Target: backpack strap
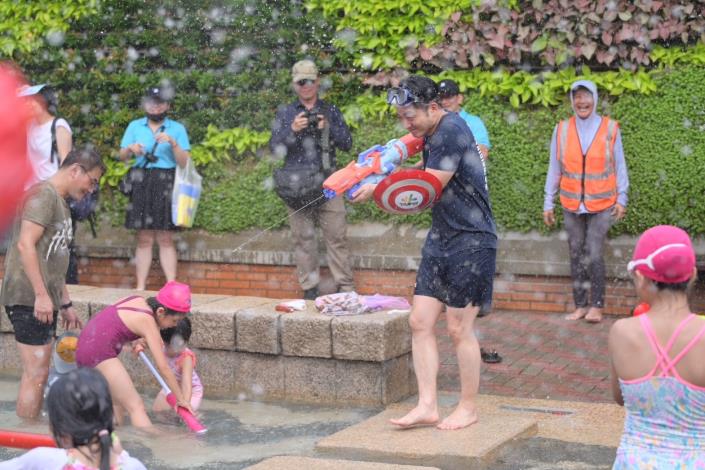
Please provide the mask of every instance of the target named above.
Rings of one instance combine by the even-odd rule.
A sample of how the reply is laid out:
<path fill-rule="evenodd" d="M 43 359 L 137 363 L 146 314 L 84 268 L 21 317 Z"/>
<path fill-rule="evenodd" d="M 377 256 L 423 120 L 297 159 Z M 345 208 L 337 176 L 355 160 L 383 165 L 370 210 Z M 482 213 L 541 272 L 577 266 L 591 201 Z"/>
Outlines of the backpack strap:
<path fill-rule="evenodd" d="M 91 212 L 88 216 L 89 225 L 91 230 L 92 235 L 94 239 L 97 238 L 97 234 L 95 224 L 96 224 L 95 217 L 95 213 Z"/>
<path fill-rule="evenodd" d="M 50 162 L 53 163 L 56 156 L 57 167 L 61 166 L 60 165 L 60 160 L 58 156 L 58 151 L 56 135 L 56 123 L 59 118 L 55 117 L 52 122 L 51 127 L 51 143 L 50 158 Z"/>

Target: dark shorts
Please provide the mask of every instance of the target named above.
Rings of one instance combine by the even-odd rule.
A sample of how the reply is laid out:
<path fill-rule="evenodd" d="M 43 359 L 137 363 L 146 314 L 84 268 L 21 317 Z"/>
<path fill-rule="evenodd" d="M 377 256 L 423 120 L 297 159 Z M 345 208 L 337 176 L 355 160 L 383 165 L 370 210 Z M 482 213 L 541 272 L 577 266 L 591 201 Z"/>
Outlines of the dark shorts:
<path fill-rule="evenodd" d="M 34 315 L 34 307 L 30 307 L 21 305 L 5 306 L 5 311 L 13 326 L 15 338 L 18 343 L 29 345 L 38 346 L 45 345 L 51 342 L 55 336 L 57 326 L 58 312 L 54 312 L 53 318 L 53 322 L 50 324 L 40 322 Z"/>
<path fill-rule="evenodd" d="M 464 251 L 445 257 L 424 256 L 418 269 L 414 294 L 436 298 L 448 306 L 456 308 L 464 308 L 468 306 L 480 306 L 485 314 L 489 311 L 492 295 L 493 282 L 495 271 L 496 250 L 491 248 L 479 248 L 474 250 Z"/>

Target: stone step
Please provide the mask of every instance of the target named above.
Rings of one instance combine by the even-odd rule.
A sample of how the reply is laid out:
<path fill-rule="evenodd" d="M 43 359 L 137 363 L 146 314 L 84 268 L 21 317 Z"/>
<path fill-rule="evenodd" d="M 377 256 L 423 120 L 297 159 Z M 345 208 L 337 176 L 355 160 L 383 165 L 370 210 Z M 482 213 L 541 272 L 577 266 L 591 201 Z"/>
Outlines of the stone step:
<path fill-rule="evenodd" d="M 248 467 L 244 470 L 270 470 L 293 469 L 320 470 L 435 470 L 439 470 L 437 467 L 415 466 L 370 462 L 324 459 L 306 457 L 288 456 L 279 456 L 267 459 L 253 466 Z"/>
<path fill-rule="evenodd" d="M 403 416 L 413 405 L 393 405 L 377 415 L 363 422 L 350 427 L 319 441 L 315 449 L 320 455 L 347 459 L 401 464 L 434 466 L 445 469 L 485 469 L 493 461 L 500 449 L 518 440 L 536 435 L 538 428 L 536 419 L 501 409 L 481 410 L 479 422 L 467 428 L 455 431 L 441 431 L 432 426 L 401 430 L 390 424 L 388 419 Z M 447 416 L 453 409 L 444 407 L 441 411 L 442 416 Z"/>

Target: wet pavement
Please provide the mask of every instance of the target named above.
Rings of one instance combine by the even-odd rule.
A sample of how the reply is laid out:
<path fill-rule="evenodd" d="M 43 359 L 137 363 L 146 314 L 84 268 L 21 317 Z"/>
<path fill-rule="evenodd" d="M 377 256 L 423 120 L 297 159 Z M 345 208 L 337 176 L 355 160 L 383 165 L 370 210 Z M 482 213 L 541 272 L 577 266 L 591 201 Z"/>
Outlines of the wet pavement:
<path fill-rule="evenodd" d="M 314 458 L 320 465 L 305 467 L 314 470 L 333 467 L 326 465 L 327 459 L 343 459 L 347 461 L 387 462 L 379 468 L 397 468 L 397 464 L 427 466 L 450 470 L 460 468 L 476 468 L 486 470 L 555 470 L 563 469 L 586 470 L 608 469 L 612 464 L 622 425 L 622 410 L 615 405 L 551 400 L 538 400 L 482 395 L 480 399 L 481 421 L 475 426 L 456 432 L 443 432 L 430 428 L 400 431 L 387 424 L 385 413 L 397 415 L 412 405 L 414 398 L 391 406 L 388 410 L 331 408 L 232 400 L 204 400 L 201 415 L 210 430 L 204 437 L 197 437 L 175 424 L 157 424 L 164 434 L 157 437 L 143 436 L 129 426 L 117 430 L 125 448 L 150 469 L 165 470 L 190 469 L 243 469 L 276 456 L 300 456 Z M 443 456 L 434 459 L 442 464 L 427 460 L 413 461 L 413 453 L 419 451 L 419 441 L 463 450 L 472 448 L 476 440 L 460 433 L 483 431 L 480 427 L 498 419 L 490 417 L 502 413 L 500 425 L 510 428 L 520 421 L 533 420 L 536 424 L 528 434 L 498 444 L 490 460 L 485 459 L 470 467 L 462 463 L 445 465 Z M 46 420 L 28 427 L 21 423 L 14 413 L 14 395 L 18 387 L 15 378 L 0 377 L 0 420 L 2 428 L 47 434 L 49 429 Z M 399 458 L 389 454 L 384 459 L 365 450 L 370 442 L 375 446 L 399 452 Z M 455 394 L 443 393 L 439 399 L 445 414 L 454 404 Z M 331 442 L 360 446 L 357 453 L 338 451 Z M 0 461 L 19 455 L 22 451 L 0 447 Z M 414 445 L 403 445 L 407 439 Z"/>
<path fill-rule="evenodd" d="M 597 402 L 612 402 L 607 351 L 607 339 L 610 327 L 620 316 L 606 315 L 601 323 L 591 324 L 584 321 L 569 321 L 564 319 L 562 314 L 497 311 L 476 321 L 476 331 L 481 347 L 487 350 L 497 350 L 503 361 L 498 364 L 482 364 L 480 393 L 505 396 Z M 441 391 L 459 391 L 459 383 L 457 362 L 452 344 L 447 335 L 444 317 L 437 327 L 441 360 L 438 386 Z"/>
<path fill-rule="evenodd" d="M 209 428 L 207 434 L 198 437 L 187 431 L 185 427 L 175 424 L 156 424 L 164 434 L 157 437 L 142 435 L 129 426 L 118 429 L 118 434 L 128 452 L 143 462 L 149 470 L 206 469 L 240 469 L 254 464 L 267 457 L 284 454 L 303 455 L 312 455 L 316 441 L 377 414 L 381 409 L 333 408 L 220 399 L 216 400 L 205 399 L 199 412 L 202 420 Z M 44 417 L 41 422 L 28 427 L 15 416 L 15 401 L 18 380 L 8 377 L 0 377 L 0 428 L 48 434 L 48 420 Z M 0 447 L 0 462 L 24 452 Z M 146 404 L 151 403 L 151 398 L 146 398 Z"/>
<path fill-rule="evenodd" d="M 535 436 L 519 439 L 501 448 L 487 467 L 496 470 L 541 470 L 574 469 L 588 470 L 610 468 L 622 425 L 621 409 L 611 404 L 607 355 L 607 336 L 610 326 L 618 317 L 609 316 L 600 324 L 565 321 L 561 315 L 508 312 L 499 311 L 477 321 L 476 330 L 483 349 L 496 349 L 503 358 L 501 364 L 482 364 L 481 393 L 509 401 L 503 405 L 503 411 L 527 414 L 539 421 L 539 432 Z M 369 420 L 384 410 L 369 408 L 336 408 L 226 399 L 204 400 L 201 413 L 210 431 L 204 438 L 196 438 L 180 426 L 160 424 L 165 433 L 158 437 L 141 436 L 128 426 L 118 431 L 127 449 L 152 469 L 173 470 L 187 468 L 218 469 L 241 469 L 278 455 L 336 458 L 316 451 L 316 442 Z M 438 388 L 446 392 L 442 398 L 446 406 L 453 404 L 459 388 L 457 367 L 452 346 L 445 330 L 445 323 L 442 318 L 438 328 L 442 364 Z M 14 402 L 18 379 L 12 377 L 0 377 L 0 427 L 20 429 L 21 424 L 14 414 Z M 607 407 L 608 415 L 578 423 L 575 416 L 564 416 L 569 428 L 553 429 L 553 422 L 541 421 L 542 416 L 552 416 L 551 409 L 582 406 L 592 409 Z M 20 453 L 15 450 L 0 448 L 0 461 Z M 584 437 L 590 429 L 609 438 L 592 440 Z M 48 428 L 45 422 L 26 431 L 48 433 Z M 605 422 L 610 425 L 608 432 L 599 427 Z M 572 429 L 576 437 L 567 437 Z M 506 421 L 512 423 L 511 414 Z M 413 397 L 405 403 L 413 403 Z"/>

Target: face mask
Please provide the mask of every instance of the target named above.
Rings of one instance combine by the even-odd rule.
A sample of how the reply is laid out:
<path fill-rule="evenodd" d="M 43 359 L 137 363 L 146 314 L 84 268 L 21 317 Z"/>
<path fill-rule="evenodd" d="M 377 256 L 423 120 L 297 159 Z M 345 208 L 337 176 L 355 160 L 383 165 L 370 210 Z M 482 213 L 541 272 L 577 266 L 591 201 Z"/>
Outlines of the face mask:
<path fill-rule="evenodd" d="M 165 112 L 160 113 L 156 114 L 146 113 L 147 118 L 151 121 L 157 123 L 161 122 L 166 118 L 167 114 L 166 110 Z"/>

